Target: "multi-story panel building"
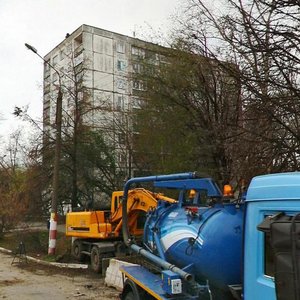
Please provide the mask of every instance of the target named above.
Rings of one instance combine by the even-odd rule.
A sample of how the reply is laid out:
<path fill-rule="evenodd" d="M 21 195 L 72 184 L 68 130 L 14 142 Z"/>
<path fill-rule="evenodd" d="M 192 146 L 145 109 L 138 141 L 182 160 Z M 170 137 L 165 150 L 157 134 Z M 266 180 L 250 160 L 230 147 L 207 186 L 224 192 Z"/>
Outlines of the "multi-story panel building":
<path fill-rule="evenodd" d="M 162 54 L 169 49 L 134 38 L 87 25 L 82 25 L 71 34 L 67 34 L 64 40 L 45 56 L 44 81 L 44 129 L 50 133 L 52 126 L 55 122 L 57 93 L 60 88 L 63 93 L 63 132 L 74 129 L 76 119 L 80 114 L 80 121 L 95 129 L 104 132 L 106 141 L 114 147 L 114 152 L 117 165 L 125 171 L 125 176 L 132 176 L 134 167 L 133 160 L 133 150 L 132 145 L 134 124 L 132 116 L 135 110 L 139 108 L 142 102 L 146 85 L 143 78 L 146 63 L 150 70 L 168 59 Z M 199 73 L 203 72 L 204 82 L 200 77 L 199 82 L 207 85 L 204 90 L 211 93 L 221 99 L 220 93 L 227 95 L 223 89 L 227 90 L 229 85 L 233 87 L 229 97 L 224 100 L 229 108 L 229 112 L 234 118 L 241 114 L 241 104 L 239 98 L 239 87 L 235 79 L 222 68 L 218 62 L 207 57 L 197 56 L 195 62 L 203 64 Z M 198 99 L 199 106 L 202 100 Z M 216 103 L 209 103 L 210 106 Z"/>
<path fill-rule="evenodd" d="M 143 67 L 139 60 L 145 57 L 147 51 L 154 53 L 151 49 L 159 46 L 144 41 L 87 25 L 82 25 L 71 34 L 67 34 L 65 39 L 45 56 L 44 81 L 44 129 L 50 133 L 52 126 L 55 122 L 56 108 L 56 100 L 59 88 L 63 93 L 63 110 L 65 131 L 71 123 L 70 119 L 74 114 L 74 110 L 83 99 L 89 106 L 85 112 L 81 112 L 81 120 L 92 127 L 105 130 L 107 140 L 119 147 L 116 152 L 117 161 L 126 168 L 131 169 L 130 140 L 127 135 L 131 130 L 130 112 L 139 107 L 142 93 L 145 88 L 142 80 L 133 80 L 132 74 L 141 72 Z M 154 54 L 152 54 L 154 60 L 159 58 Z"/>

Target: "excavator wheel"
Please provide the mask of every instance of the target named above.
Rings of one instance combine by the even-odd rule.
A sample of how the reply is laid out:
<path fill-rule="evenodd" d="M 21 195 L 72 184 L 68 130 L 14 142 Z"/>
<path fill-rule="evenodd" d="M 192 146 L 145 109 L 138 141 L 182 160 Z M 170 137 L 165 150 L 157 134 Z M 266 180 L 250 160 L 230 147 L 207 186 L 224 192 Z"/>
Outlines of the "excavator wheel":
<path fill-rule="evenodd" d="M 73 241 L 72 246 L 72 256 L 77 260 L 81 262 L 83 262 L 85 258 L 85 255 L 81 253 L 82 249 L 82 244 L 80 239 L 77 239 Z"/>
<path fill-rule="evenodd" d="M 102 270 L 102 264 L 101 260 L 102 260 L 99 249 L 97 246 L 93 246 L 91 252 L 91 266 L 94 272 L 100 273 Z"/>
<path fill-rule="evenodd" d="M 101 253 L 99 248 L 97 246 L 93 246 L 91 252 L 90 260 L 91 260 L 91 269 L 97 273 L 102 273 L 102 260 L 103 258 L 107 258 L 114 257 L 113 253 Z"/>

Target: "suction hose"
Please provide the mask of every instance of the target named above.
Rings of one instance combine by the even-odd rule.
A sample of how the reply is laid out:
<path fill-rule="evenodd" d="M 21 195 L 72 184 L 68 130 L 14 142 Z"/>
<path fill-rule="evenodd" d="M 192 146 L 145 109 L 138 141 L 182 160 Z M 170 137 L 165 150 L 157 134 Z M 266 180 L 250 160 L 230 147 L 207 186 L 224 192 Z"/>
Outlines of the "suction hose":
<path fill-rule="evenodd" d="M 182 173 L 166 175 L 153 176 L 132 178 L 127 181 L 124 187 L 124 194 L 122 204 L 122 228 L 123 238 L 126 245 L 131 248 L 134 252 L 138 253 L 147 258 L 164 269 L 168 269 L 176 273 L 183 279 L 189 281 L 194 277 L 190 274 L 158 257 L 150 252 L 140 247 L 134 243 L 133 239 L 131 239 L 128 226 L 127 201 L 128 196 L 128 192 L 132 184 L 137 183 L 142 183 L 158 181 L 162 181 L 186 179 L 191 179 L 196 177 L 196 172 L 190 172 L 188 173 Z"/>

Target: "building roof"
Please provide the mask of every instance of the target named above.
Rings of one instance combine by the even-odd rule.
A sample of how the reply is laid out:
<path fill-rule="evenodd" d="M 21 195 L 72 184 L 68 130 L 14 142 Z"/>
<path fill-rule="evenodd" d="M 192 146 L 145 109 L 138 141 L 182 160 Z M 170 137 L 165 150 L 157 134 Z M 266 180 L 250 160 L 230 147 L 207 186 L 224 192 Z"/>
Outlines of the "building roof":
<path fill-rule="evenodd" d="M 71 33 L 66 33 L 65 39 L 62 41 L 44 56 L 45 60 L 52 52 L 56 52 L 67 40 L 71 40 L 73 39 L 82 32 L 86 32 L 97 33 L 100 35 L 108 37 L 118 37 L 121 39 L 125 39 L 132 43 L 136 43 L 142 47 L 142 46 L 148 44 L 148 48 L 151 44 L 154 47 L 166 48 L 165 47 L 154 43 L 145 41 L 134 37 L 132 37 L 118 33 L 100 28 L 94 26 L 83 24 L 76 29 Z"/>

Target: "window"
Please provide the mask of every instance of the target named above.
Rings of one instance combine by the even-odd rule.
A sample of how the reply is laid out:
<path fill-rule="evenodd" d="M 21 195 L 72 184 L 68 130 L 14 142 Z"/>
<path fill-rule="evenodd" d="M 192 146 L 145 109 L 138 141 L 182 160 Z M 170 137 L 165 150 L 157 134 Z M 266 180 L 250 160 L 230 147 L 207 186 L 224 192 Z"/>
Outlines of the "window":
<path fill-rule="evenodd" d="M 84 65 L 80 64 L 78 65 L 74 68 L 75 74 L 77 74 L 83 71 L 83 66 Z"/>
<path fill-rule="evenodd" d="M 48 94 L 50 91 L 50 84 L 48 84 L 44 86 L 44 94 Z"/>
<path fill-rule="evenodd" d="M 82 101 L 84 96 L 82 91 L 79 91 L 77 95 L 78 99 L 78 100 Z"/>
<path fill-rule="evenodd" d="M 116 208 L 117 209 L 120 202 L 119 198 L 120 199 L 118 196 L 115 196 L 114 199 L 114 209 L 116 212 Z"/>
<path fill-rule="evenodd" d="M 80 72 L 75 75 L 75 79 L 76 83 L 78 83 L 82 82 L 83 78 L 83 74 L 84 76 L 83 72 Z"/>
<path fill-rule="evenodd" d="M 74 41 L 74 49 L 78 48 L 81 44 L 82 46 L 82 34 L 81 34 L 75 38 Z"/>
<path fill-rule="evenodd" d="M 63 49 L 61 49 L 59 54 L 60 58 L 60 60 L 64 60 L 62 59 L 66 58 L 66 55 Z"/>
<path fill-rule="evenodd" d="M 139 98 L 132 98 L 132 107 L 135 108 L 141 108 L 142 102 L 143 101 Z"/>
<path fill-rule="evenodd" d="M 116 51 L 120 53 L 125 53 L 125 42 L 121 41 L 118 41 L 117 44 Z"/>
<path fill-rule="evenodd" d="M 132 67 L 133 65 L 133 71 L 137 73 L 138 73 L 138 65 L 140 64 L 136 63 L 133 63 Z"/>
<path fill-rule="evenodd" d="M 117 88 L 122 89 L 124 90 L 126 87 L 126 83 L 125 79 L 121 79 L 121 78 L 117 80 Z"/>
<path fill-rule="evenodd" d="M 144 91 L 146 90 L 145 85 L 145 83 L 143 81 L 139 80 L 134 80 L 133 83 L 133 89 L 138 90 Z"/>
<path fill-rule="evenodd" d="M 132 47 L 131 51 L 132 49 L 131 53 L 134 55 L 138 55 L 138 48 L 133 46 Z"/>
<path fill-rule="evenodd" d="M 56 82 L 58 79 L 58 75 L 55 71 L 55 73 L 53 73 L 52 78 L 53 82 Z"/>
<path fill-rule="evenodd" d="M 53 65 L 56 65 L 58 62 L 58 55 L 57 55 L 53 57 Z"/>
<path fill-rule="evenodd" d="M 257 226 L 257 229 L 263 233 L 263 245 L 264 245 L 262 249 L 263 251 L 262 256 L 264 260 L 263 263 L 264 267 L 263 271 L 265 275 L 270 277 L 274 277 L 274 255 L 273 250 L 271 246 L 271 242 L 270 237 L 271 237 L 270 230 L 271 221 L 274 217 L 276 215 L 269 214 L 265 214 L 263 221 Z"/>
<path fill-rule="evenodd" d="M 125 61 L 121 60 L 118 60 L 117 63 L 117 67 L 118 71 L 125 71 L 126 67 L 126 65 Z"/>
<path fill-rule="evenodd" d="M 125 165 L 127 160 L 126 157 L 126 155 L 122 153 L 120 153 L 119 156 L 119 162 L 121 165 Z"/>
<path fill-rule="evenodd" d="M 71 54 L 72 50 L 72 44 L 70 43 L 71 44 L 67 44 L 66 47 L 66 54 Z"/>
<path fill-rule="evenodd" d="M 74 58 L 74 66 L 76 66 L 83 62 L 83 53 L 81 53 L 81 54 Z"/>
<path fill-rule="evenodd" d="M 145 51 L 144 49 L 133 46 L 132 47 L 132 52 L 131 50 L 132 55 L 133 55 L 137 56 L 141 58 L 145 58 Z"/>
<path fill-rule="evenodd" d="M 138 63 L 133 63 L 132 68 L 133 66 L 133 72 L 138 73 L 142 73 L 143 71 L 143 65 L 142 65 Z"/>
<path fill-rule="evenodd" d="M 48 77 L 45 77 L 44 82 L 44 86 L 46 86 L 50 84 L 50 76 L 46 76 Z"/>
<path fill-rule="evenodd" d="M 119 95 L 120 96 L 117 96 L 115 107 L 117 110 L 121 110 L 124 109 L 124 101 L 123 96 Z"/>
<path fill-rule="evenodd" d="M 274 256 L 273 251 L 271 247 L 270 240 L 270 234 L 271 233 L 267 232 L 265 233 L 264 234 L 264 246 L 265 244 L 264 251 L 264 271 L 265 275 L 272 277 L 274 277 Z"/>

